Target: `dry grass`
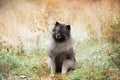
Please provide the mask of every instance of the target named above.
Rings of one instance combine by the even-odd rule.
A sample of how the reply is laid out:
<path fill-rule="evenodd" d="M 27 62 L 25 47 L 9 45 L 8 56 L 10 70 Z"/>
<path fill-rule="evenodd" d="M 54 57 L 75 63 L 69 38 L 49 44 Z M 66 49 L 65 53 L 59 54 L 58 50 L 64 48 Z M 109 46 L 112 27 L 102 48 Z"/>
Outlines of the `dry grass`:
<path fill-rule="evenodd" d="M 115 25 L 119 23 L 118 19 L 120 15 L 120 11 L 119 6 L 120 8 L 120 4 L 119 0 L 114 1 L 114 0 L 88 0 L 83 0 L 79 1 L 75 0 L 70 0 L 66 1 L 64 0 L 60 1 L 52 0 L 42 0 L 36 1 L 38 0 L 33 1 L 31 0 L 17 1 L 11 0 L 10 4 L 8 0 L 5 1 L 3 0 L 1 1 L 0 18 L 0 37 L 15 47 L 19 45 L 25 46 L 24 47 L 24 49 L 29 49 L 35 48 L 33 49 L 38 49 L 43 46 L 39 45 L 45 40 L 48 38 L 51 31 L 51 29 L 56 21 L 60 21 L 64 23 L 70 24 L 72 27 L 72 32 L 73 36 L 77 39 L 83 40 L 90 37 L 94 37 L 99 39 L 100 37 L 106 38 L 112 41 L 115 41 L 115 38 L 118 42 L 120 40 L 119 37 L 119 31 L 117 31 L 111 28 L 111 25 Z M 42 45 L 46 45 L 48 43 L 46 43 Z M 32 47 L 31 45 L 32 42 Z M 108 33 L 109 31 L 109 35 Z"/>

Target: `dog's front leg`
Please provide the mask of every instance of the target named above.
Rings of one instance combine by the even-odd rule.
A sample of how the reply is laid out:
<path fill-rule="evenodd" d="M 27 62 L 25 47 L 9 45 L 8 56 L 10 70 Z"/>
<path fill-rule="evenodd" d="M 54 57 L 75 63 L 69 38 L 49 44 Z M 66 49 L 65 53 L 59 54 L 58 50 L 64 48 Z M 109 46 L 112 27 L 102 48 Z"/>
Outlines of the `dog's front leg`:
<path fill-rule="evenodd" d="M 54 59 L 55 58 L 51 59 L 51 75 L 49 76 L 54 76 L 55 74 L 56 68 Z"/>
<path fill-rule="evenodd" d="M 69 64 L 68 66 L 69 62 L 68 60 L 64 60 L 62 67 L 62 74 L 66 74 L 68 70 Z"/>
<path fill-rule="evenodd" d="M 74 68 L 72 67 L 76 64 L 75 63 L 73 60 L 67 59 L 65 60 L 64 61 L 62 67 L 62 74 L 66 74 L 69 68 Z"/>

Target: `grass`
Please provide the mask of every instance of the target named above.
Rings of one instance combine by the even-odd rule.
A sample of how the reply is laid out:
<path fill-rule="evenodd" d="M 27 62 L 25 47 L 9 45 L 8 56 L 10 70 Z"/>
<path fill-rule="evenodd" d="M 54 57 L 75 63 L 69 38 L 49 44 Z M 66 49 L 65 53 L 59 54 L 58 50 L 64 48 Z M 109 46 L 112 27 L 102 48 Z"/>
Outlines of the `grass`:
<path fill-rule="evenodd" d="M 72 73 L 69 74 L 67 78 L 69 80 L 113 80 L 113 77 L 116 76 L 115 80 L 117 80 L 117 78 L 120 78 L 119 75 L 120 75 L 118 67 L 116 65 L 112 59 L 112 56 L 116 56 L 115 52 L 120 53 L 120 51 L 115 51 L 117 50 L 113 49 L 117 45 L 113 43 L 104 41 L 103 43 L 103 41 L 101 42 L 97 40 L 90 40 L 90 42 L 89 40 L 87 44 L 87 42 L 82 42 L 85 44 L 81 44 L 79 45 L 83 47 L 81 48 L 77 48 L 78 50 L 77 51 L 78 65 L 79 63 L 77 70 L 76 70 Z"/>
<path fill-rule="evenodd" d="M 0 53 L 0 71 L 1 77 L 3 77 L 7 79 L 13 80 L 14 77 L 18 77 L 18 80 L 22 80 L 20 79 L 19 78 L 23 76 L 30 78 L 32 77 L 34 80 L 38 79 L 38 77 L 40 74 L 38 75 L 36 75 L 42 71 L 41 69 L 42 65 L 40 62 L 42 59 L 40 58 L 44 58 L 43 55 L 44 55 L 41 51 L 39 55 L 37 53 L 39 52 L 32 52 L 31 54 L 23 55 L 19 55 L 15 53 L 11 54 L 7 53 Z M 12 79 L 11 77 L 12 74 Z"/>
<path fill-rule="evenodd" d="M 120 45 L 116 43 L 113 43 L 105 41 L 94 40 L 90 39 L 92 40 L 83 41 L 82 43 L 79 43 L 79 41 L 75 41 L 77 42 L 76 49 L 76 57 L 78 62 L 78 66 L 76 70 L 69 72 L 68 73 L 66 76 L 58 75 L 55 78 L 55 80 L 118 80 L 120 79 L 119 75 L 120 77 L 120 63 L 119 65 L 120 59 Z M 47 56 L 46 52 L 47 52 L 46 48 L 45 50 L 37 51 L 28 51 L 32 53 L 27 53 L 27 52 L 22 55 L 19 55 L 15 53 L 0 53 L 0 80 L 20 80 L 24 79 L 33 80 L 49 80 L 49 77 L 50 71 L 47 67 L 46 60 Z M 61 76 L 63 77 L 60 77 Z"/>

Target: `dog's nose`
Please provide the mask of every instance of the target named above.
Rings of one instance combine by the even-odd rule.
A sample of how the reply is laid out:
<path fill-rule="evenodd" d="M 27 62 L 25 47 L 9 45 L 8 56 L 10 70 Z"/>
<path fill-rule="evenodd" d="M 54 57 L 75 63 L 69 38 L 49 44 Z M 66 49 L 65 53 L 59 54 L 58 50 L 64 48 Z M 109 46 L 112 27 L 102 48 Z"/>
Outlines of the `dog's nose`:
<path fill-rule="evenodd" d="M 61 38 L 60 34 L 56 34 L 56 38 L 59 39 Z"/>

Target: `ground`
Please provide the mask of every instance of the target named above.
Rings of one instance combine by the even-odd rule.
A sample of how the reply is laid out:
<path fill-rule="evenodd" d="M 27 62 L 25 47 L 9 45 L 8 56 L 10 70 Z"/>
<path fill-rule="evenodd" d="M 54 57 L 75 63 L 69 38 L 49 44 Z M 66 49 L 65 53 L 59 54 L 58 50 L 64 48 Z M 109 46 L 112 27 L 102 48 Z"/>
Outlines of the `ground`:
<path fill-rule="evenodd" d="M 78 64 L 78 66 L 76 70 L 68 72 L 66 75 L 62 75 L 58 74 L 54 77 L 52 78 L 48 77 L 50 76 L 50 71 L 47 67 L 46 61 L 47 55 L 47 50 L 46 48 L 39 51 L 34 51 L 34 50 L 27 53 L 25 51 L 25 53 L 20 55 L 16 53 L 8 54 L 10 53 L 0 53 L 0 80 L 39 80 L 119 80 L 120 78 L 120 45 L 116 43 L 112 43 L 107 41 L 102 40 L 102 41 L 91 39 L 93 40 L 87 40 L 82 42 L 76 41 L 76 56 Z"/>

